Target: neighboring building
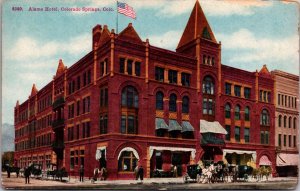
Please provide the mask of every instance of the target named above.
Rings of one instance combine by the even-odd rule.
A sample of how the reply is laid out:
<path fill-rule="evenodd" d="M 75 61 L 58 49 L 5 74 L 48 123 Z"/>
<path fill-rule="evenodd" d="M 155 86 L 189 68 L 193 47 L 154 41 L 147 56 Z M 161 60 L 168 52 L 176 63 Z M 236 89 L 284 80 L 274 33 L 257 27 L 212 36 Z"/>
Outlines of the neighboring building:
<path fill-rule="evenodd" d="M 275 80 L 275 93 L 277 102 L 275 103 L 276 107 L 275 140 L 276 149 L 277 153 L 276 162 L 277 173 L 281 176 L 297 176 L 298 172 L 298 163 L 299 157 L 298 153 L 299 127 L 298 129 L 299 121 L 299 107 L 298 103 L 299 97 L 299 76 L 276 70 L 271 72 Z"/>
<path fill-rule="evenodd" d="M 60 59 L 56 74 L 51 82 L 39 91 L 33 86 L 29 99 L 15 107 L 16 149 L 15 158 L 22 167 L 27 165 L 31 162 L 42 163 L 44 169 L 48 163 L 57 163 L 59 168 L 64 166 L 70 174 L 77 175 L 80 165 L 84 166 L 86 176 L 91 177 L 95 167 L 107 167 L 109 179 L 133 178 L 133 170 L 138 164 L 144 167 L 146 176 L 150 177 L 154 169 L 170 170 L 172 165 L 177 165 L 179 175 L 185 171 L 187 164 L 197 162 L 201 159 L 207 162 L 223 160 L 233 164 L 242 165 L 252 161 L 258 165 L 271 165 L 275 174 L 275 127 L 274 80 L 265 65 L 259 72 L 248 72 L 221 64 L 221 43 L 217 42 L 198 1 L 197 1 L 175 52 L 152 46 L 150 40 L 142 41 L 131 24 L 118 34 L 108 30 L 107 25 L 102 28 L 99 24 L 93 28 L 93 50 L 68 69 Z"/>

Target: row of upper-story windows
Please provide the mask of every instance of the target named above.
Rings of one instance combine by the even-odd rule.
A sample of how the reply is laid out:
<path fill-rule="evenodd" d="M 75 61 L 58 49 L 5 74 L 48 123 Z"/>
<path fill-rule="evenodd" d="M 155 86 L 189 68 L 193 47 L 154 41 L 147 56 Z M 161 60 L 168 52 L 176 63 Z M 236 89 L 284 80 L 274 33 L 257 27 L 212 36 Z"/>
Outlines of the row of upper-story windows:
<path fill-rule="evenodd" d="M 188 87 L 190 87 L 190 79 L 191 75 L 189 73 L 177 71 L 178 70 L 168 69 L 161 67 L 156 66 L 155 69 L 155 80 L 162 82 L 164 82 L 172 84 L 176 84 Z M 180 78 L 180 82 L 179 80 Z"/>
<path fill-rule="evenodd" d="M 33 148 L 44 146 L 51 145 L 51 134 L 53 133 L 47 133 L 49 134 L 45 134 L 38 136 L 37 136 L 31 139 L 29 139 L 16 143 L 16 151 L 20 151 Z"/>
<path fill-rule="evenodd" d="M 76 101 L 76 103 L 73 103 L 69 105 L 68 106 L 68 119 L 76 117 L 75 116 L 75 104 L 76 104 L 76 116 L 79 116 L 80 114 L 84 114 L 88 112 L 90 112 L 90 96 L 89 96 L 82 98 L 82 103 L 81 105 L 80 100 Z M 80 113 L 80 108 L 82 105 L 82 110 Z"/>
<path fill-rule="evenodd" d="M 240 128 L 239 126 L 235 126 L 234 131 L 234 136 L 235 142 L 240 142 L 241 138 L 240 133 Z M 249 143 L 250 141 L 250 131 L 249 127 L 245 127 L 244 130 L 244 139 L 245 143 Z M 225 140 L 230 141 L 231 135 L 232 134 L 231 131 L 231 126 L 229 125 L 225 125 L 225 130 L 226 128 L 227 133 L 225 137 Z"/>
<path fill-rule="evenodd" d="M 285 135 L 278 134 L 278 145 L 279 147 L 284 146 L 282 147 L 287 147 L 287 143 L 286 138 L 287 140 L 287 135 L 283 134 Z M 296 148 L 297 144 L 296 136 L 294 134 L 293 139 L 293 147 L 292 144 L 292 135 L 288 135 L 288 147 L 292 147 Z M 283 146 L 282 143 L 282 135 L 283 137 Z"/>
<path fill-rule="evenodd" d="M 85 86 L 91 83 L 91 71 L 90 69 L 86 71 L 82 74 L 82 76 L 77 76 L 77 77 L 70 81 L 69 80 L 68 87 L 68 93 L 69 95 L 73 93 L 77 90 L 78 90 L 82 87 L 86 87 Z M 82 82 L 81 79 L 81 77 L 82 77 Z M 82 83 L 82 86 L 81 85 L 81 81 Z"/>
<path fill-rule="evenodd" d="M 238 104 L 237 104 L 234 109 L 234 119 L 236 120 L 240 120 L 241 118 L 241 106 Z M 231 118 L 231 107 L 229 103 L 226 103 L 225 108 L 225 118 Z M 246 121 L 250 121 L 250 107 L 246 106 L 244 112 L 244 120 Z"/>
<path fill-rule="evenodd" d="M 68 136 L 67 140 L 70 141 L 77 140 L 83 138 L 87 138 L 91 136 L 91 126 L 89 120 L 88 122 L 84 122 L 80 124 L 78 124 L 75 126 L 69 127 L 68 130 Z"/>
<path fill-rule="evenodd" d="M 164 110 L 164 102 L 163 104 L 164 94 L 160 91 L 159 90 L 156 94 L 156 109 L 159 110 Z M 170 95 L 169 102 L 169 111 L 172 112 L 176 112 L 177 110 L 177 95 L 173 93 Z M 187 96 L 183 96 L 182 101 L 182 113 L 189 113 L 189 97 Z"/>
<path fill-rule="evenodd" d="M 271 102 L 271 92 L 269 91 L 263 90 L 258 91 L 260 92 L 259 101 L 269 103 Z"/>
<path fill-rule="evenodd" d="M 141 62 L 133 60 L 134 59 L 124 58 L 120 58 L 119 61 L 119 72 L 122 73 L 135 76 L 140 76 L 141 74 Z"/>
<path fill-rule="evenodd" d="M 17 117 L 16 123 L 26 121 L 28 118 L 28 111 L 26 108 L 26 110 L 20 113 Z"/>
<path fill-rule="evenodd" d="M 207 55 L 203 55 L 202 60 L 202 64 L 212 66 L 216 65 L 215 64 L 215 58 L 212 56 Z"/>
<path fill-rule="evenodd" d="M 225 85 L 225 94 L 228 95 L 239 97 L 243 97 L 243 98 L 250 99 L 251 97 L 251 88 L 247 87 L 244 87 L 240 85 L 234 85 L 234 89 L 232 89 L 232 83 L 230 83 L 226 82 Z M 243 96 L 242 95 L 242 91 L 244 91 L 243 94 Z"/>
<path fill-rule="evenodd" d="M 52 115 L 50 114 L 46 116 L 41 118 L 42 119 L 38 119 L 36 123 L 36 130 L 38 130 L 49 127 L 50 125 L 51 127 L 52 119 Z"/>
<path fill-rule="evenodd" d="M 292 126 L 295 130 L 297 127 L 297 119 L 295 116 L 294 119 L 290 116 L 288 119 L 287 116 L 283 116 L 282 118 L 282 115 L 279 115 L 278 118 L 278 127 L 287 127 L 288 124 L 288 128 L 292 128 Z"/>
<path fill-rule="evenodd" d="M 38 101 L 38 112 L 40 112 L 46 108 L 50 106 L 52 106 L 52 95 L 48 95 L 48 96 Z"/>
<path fill-rule="evenodd" d="M 297 97 L 290 96 L 281 94 L 278 94 L 277 101 L 278 101 L 278 105 L 281 106 L 292 108 L 295 108 L 296 110 L 297 106 Z"/>
<path fill-rule="evenodd" d="M 28 125 L 25 126 L 20 128 L 16 130 L 15 131 L 15 136 L 16 138 L 21 137 L 27 134 L 28 132 Z"/>

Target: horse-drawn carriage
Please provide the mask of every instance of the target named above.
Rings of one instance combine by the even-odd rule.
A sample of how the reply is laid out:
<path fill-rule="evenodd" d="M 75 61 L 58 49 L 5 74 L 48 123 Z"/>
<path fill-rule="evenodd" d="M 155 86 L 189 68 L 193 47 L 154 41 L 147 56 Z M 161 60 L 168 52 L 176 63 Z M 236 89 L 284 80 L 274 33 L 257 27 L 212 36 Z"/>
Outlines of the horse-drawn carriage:
<path fill-rule="evenodd" d="M 47 171 L 47 177 L 52 176 L 53 179 L 58 179 L 62 181 L 63 176 L 64 177 L 68 177 L 68 174 L 65 168 L 64 167 L 60 169 L 58 169 L 56 164 L 51 163 L 50 165 L 49 163 L 49 169 Z"/>

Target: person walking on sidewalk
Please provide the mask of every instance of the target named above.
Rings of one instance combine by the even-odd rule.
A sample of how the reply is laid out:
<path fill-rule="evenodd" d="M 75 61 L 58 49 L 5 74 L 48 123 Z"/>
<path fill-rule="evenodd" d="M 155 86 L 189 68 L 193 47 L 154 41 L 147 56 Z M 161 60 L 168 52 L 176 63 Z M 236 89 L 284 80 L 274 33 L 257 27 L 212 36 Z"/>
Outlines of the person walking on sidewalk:
<path fill-rule="evenodd" d="M 30 168 L 28 167 L 26 167 L 24 171 L 25 180 L 25 184 L 29 184 L 30 172 Z"/>
<path fill-rule="evenodd" d="M 80 182 L 83 182 L 84 172 L 84 168 L 82 164 L 80 167 L 79 173 L 80 177 Z"/>
<path fill-rule="evenodd" d="M 143 181 L 144 174 L 144 170 L 142 166 L 140 166 L 138 171 L 138 175 L 141 181 Z"/>

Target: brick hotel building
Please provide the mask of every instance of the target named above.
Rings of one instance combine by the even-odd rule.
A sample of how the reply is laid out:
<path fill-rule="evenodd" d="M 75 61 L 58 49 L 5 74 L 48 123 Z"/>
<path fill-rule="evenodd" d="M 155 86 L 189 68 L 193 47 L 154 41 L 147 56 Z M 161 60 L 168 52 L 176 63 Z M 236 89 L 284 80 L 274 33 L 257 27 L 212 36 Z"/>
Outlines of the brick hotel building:
<path fill-rule="evenodd" d="M 244 165 L 251 161 L 258 165 L 269 165 L 276 174 L 275 131 L 275 110 L 274 79 L 265 65 L 258 71 L 249 72 L 221 64 L 221 43 L 217 41 L 197 0 L 175 52 L 150 45 L 151 39 L 143 42 L 131 24 L 118 34 L 106 26 L 96 25 L 92 31 L 92 50 L 68 69 L 60 59 L 54 79 L 40 90 L 33 85 L 30 97 L 21 105 L 18 101 L 15 108 L 16 153 L 15 160 L 21 168 L 31 163 L 40 163 L 45 170 L 50 163 L 56 163 L 59 168 L 64 167 L 72 174 L 78 172 L 80 165 L 84 165 L 85 177 L 91 177 L 95 167 L 107 167 L 109 179 L 120 179 L 133 178 L 133 170 L 136 165 L 143 165 L 146 177 L 150 177 L 154 169 L 170 170 L 171 165 L 177 165 L 179 174 L 185 173 L 187 164 L 195 163 L 199 160 L 212 161 L 224 160 L 231 164 Z"/>

